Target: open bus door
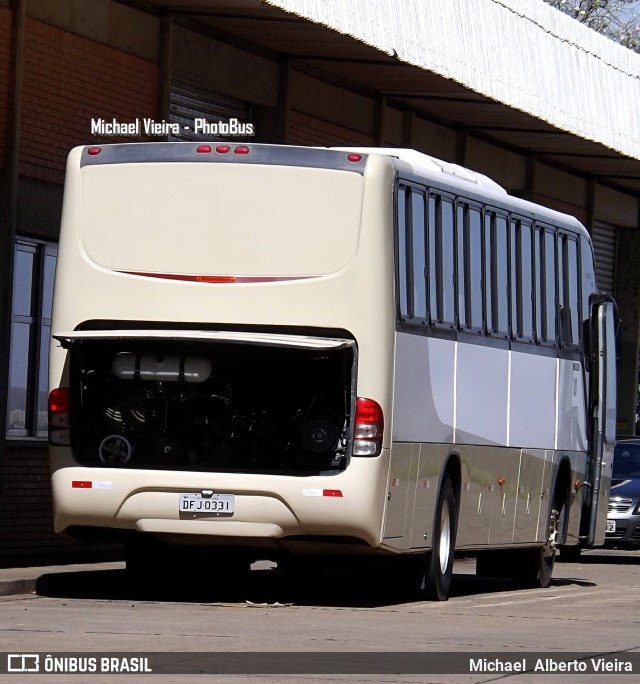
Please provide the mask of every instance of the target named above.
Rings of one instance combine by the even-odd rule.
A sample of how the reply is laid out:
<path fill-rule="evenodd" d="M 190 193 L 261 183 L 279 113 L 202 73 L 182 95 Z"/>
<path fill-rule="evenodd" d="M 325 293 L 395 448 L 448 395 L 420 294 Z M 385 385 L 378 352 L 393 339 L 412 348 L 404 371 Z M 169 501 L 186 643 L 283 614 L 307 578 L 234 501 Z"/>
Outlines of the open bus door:
<path fill-rule="evenodd" d="M 583 538 L 583 543 L 588 546 L 598 546 L 604 544 L 606 521 L 616 435 L 616 325 L 617 319 L 615 302 L 610 296 L 603 294 L 592 295 L 590 303 L 591 313 L 591 360 L 589 393 L 591 412 L 589 476 L 590 487 L 584 503 L 589 510 L 588 529 Z"/>

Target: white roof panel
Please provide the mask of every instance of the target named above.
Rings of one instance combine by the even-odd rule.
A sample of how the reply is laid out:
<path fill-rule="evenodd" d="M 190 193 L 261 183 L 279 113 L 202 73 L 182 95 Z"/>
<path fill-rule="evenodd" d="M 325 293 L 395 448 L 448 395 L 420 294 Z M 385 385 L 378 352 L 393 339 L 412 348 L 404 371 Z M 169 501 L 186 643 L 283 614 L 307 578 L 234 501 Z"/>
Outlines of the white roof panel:
<path fill-rule="evenodd" d="M 330 28 L 392 55 L 404 62 L 453 80 L 478 93 L 543 120 L 562 130 L 608 147 L 632 158 L 640 159 L 640 55 L 595 32 L 540 0 L 349 0 L 264 0 L 269 4 Z"/>

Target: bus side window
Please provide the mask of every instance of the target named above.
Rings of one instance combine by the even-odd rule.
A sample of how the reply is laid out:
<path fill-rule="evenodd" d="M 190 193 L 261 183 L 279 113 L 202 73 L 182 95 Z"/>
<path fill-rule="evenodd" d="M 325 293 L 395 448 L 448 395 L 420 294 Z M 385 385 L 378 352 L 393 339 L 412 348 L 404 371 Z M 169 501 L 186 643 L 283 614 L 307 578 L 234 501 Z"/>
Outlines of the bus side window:
<path fill-rule="evenodd" d="M 428 231 L 427 235 L 428 249 L 428 279 L 429 313 L 430 322 L 438 321 L 438 267 L 437 244 L 437 221 L 436 214 L 437 208 L 436 197 L 430 193 L 428 200 Z"/>
<path fill-rule="evenodd" d="M 427 229 L 425 203 L 426 197 L 420 188 L 407 185 L 399 185 L 396 200 L 397 224 L 397 256 L 396 263 L 397 273 L 399 318 L 408 323 L 426 323 L 429 318 L 428 306 L 427 266 L 428 253 L 427 248 Z"/>
<path fill-rule="evenodd" d="M 532 268 L 532 233 L 531 224 L 515 216 L 511 221 L 511 229 L 512 285 L 511 289 L 512 297 L 511 301 L 512 307 L 512 334 L 514 338 L 524 342 L 531 342 L 533 338 L 533 291 Z"/>
<path fill-rule="evenodd" d="M 467 221 L 468 217 L 468 205 L 458 201 L 456 212 L 456 278 L 455 278 L 457 294 L 457 321 L 459 329 L 469 328 L 470 324 L 467 308 L 468 305 L 466 287 L 468 275 L 465 262 L 465 235 L 468 231 Z"/>
<path fill-rule="evenodd" d="M 411 252 L 412 258 L 412 279 L 413 283 L 412 314 L 415 319 L 422 322 L 427 320 L 427 297 L 426 266 L 427 254 L 425 208 L 425 195 L 413 188 L 411 194 L 411 224 L 412 246 Z"/>
<path fill-rule="evenodd" d="M 577 240 L 574 236 L 564 233 L 558 233 L 558 289 L 559 311 L 560 341 L 566 346 L 577 347 L 579 343 L 579 303 L 578 270 Z"/>
<path fill-rule="evenodd" d="M 458 277 L 459 327 L 479 332 L 483 331 L 483 304 L 484 292 L 482 261 L 483 254 L 482 245 L 482 224 L 480 207 L 469 204 L 461 201 L 458 205 Z"/>
<path fill-rule="evenodd" d="M 536 342 L 540 344 L 543 340 L 543 310 L 544 305 L 543 290 L 544 273 L 542 264 L 543 260 L 543 236 L 544 232 L 542 226 L 536 225 L 534 229 L 534 276 L 535 280 L 534 285 L 534 315 L 535 319 L 534 328 L 534 334 Z"/>
<path fill-rule="evenodd" d="M 483 285 L 485 316 L 485 329 L 488 336 L 494 333 L 493 296 L 492 262 L 494 258 L 493 254 L 492 239 L 492 221 L 495 215 L 491 211 L 487 209 L 484 214 L 483 221 L 484 225 L 483 238 Z"/>
<path fill-rule="evenodd" d="M 409 313 L 408 288 L 407 280 L 409 272 L 409 266 L 407 250 L 407 222 L 406 201 L 408 189 L 401 185 L 398 189 L 396 207 L 397 205 L 397 274 L 399 303 L 399 312 L 402 319 L 408 317 Z"/>
<path fill-rule="evenodd" d="M 580 346 L 581 339 L 580 312 L 580 277 L 578 265 L 578 246 L 577 239 L 573 236 L 567 236 L 566 242 L 567 248 L 567 260 L 568 306 L 570 314 L 571 338 L 571 343 L 576 346 Z"/>
<path fill-rule="evenodd" d="M 436 229 L 437 277 L 436 282 L 437 294 L 437 322 L 448 327 L 455 327 L 456 291 L 455 268 L 455 245 L 454 204 L 452 199 L 438 195 L 436 195 Z"/>
<path fill-rule="evenodd" d="M 544 271 L 543 290 L 543 341 L 547 344 L 555 345 L 557 332 L 556 328 L 557 312 L 556 277 L 557 272 L 556 257 L 556 248 L 555 231 L 551 228 L 545 227 L 543 234 L 543 267 Z"/>
<path fill-rule="evenodd" d="M 494 320 L 494 332 L 503 337 L 508 337 L 509 331 L 509 284 L 508 233 L 507 217 L 497 214 L 492 224 L 492 244 L 493 248 L 492 275 L 494 304 L 493 308 Z"/>

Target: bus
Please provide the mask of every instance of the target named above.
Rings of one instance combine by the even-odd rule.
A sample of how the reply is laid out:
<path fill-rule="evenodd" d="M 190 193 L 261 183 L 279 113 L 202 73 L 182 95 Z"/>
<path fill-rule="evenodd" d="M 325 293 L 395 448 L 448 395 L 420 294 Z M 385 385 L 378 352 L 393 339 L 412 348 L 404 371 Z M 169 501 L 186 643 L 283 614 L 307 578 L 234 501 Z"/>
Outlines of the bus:
<path fill-rule="evenodd" d="M 262 144 L 151 142 L 77 147 L 68 156 L 53 308 L 50 359 L 49 437 L 55 531 L 77 540 L 124 543 L 128 571 L 146 581 L 174 566 L 236 572 L 262 558 L 303 571 L 321 567 L 353 568 L 370 579 L 384 566 L 398 584 L 425 598 L 445 601 L 450 594 L 455 554 L 477 555 L 477 574 L 508 576 L 521 586 L 548 587 L 557 550 L 568 555 L 604 541 L 615 425 L 615 302 L 596 290 L 593 248 L 587 231 L 576 219 L 510 195 L 486 176 L 412 150 L 373 148 L 311 148 Z"/>

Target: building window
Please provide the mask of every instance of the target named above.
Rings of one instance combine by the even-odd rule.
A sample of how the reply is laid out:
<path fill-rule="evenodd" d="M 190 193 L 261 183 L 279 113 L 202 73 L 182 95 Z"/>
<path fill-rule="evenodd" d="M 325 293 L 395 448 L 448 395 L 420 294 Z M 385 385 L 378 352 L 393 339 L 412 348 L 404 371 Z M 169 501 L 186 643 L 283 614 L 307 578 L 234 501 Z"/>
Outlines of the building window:
<path fill-rule="evenodd" d="M 225 141 L 250 142 L 254 132 L 251 107 L 247 102 L 208 91 L 192 84 L 172 78 L 170 94 L 169 121 L 180 125 L 180 133 L 169 135 L 169 141 Z"/>
<path fill-rule="evenodd" d="M 28 239 L 18 238 L 16 242 L 13 289 L 11 339 L 7 423 L 7 435 L 13 437 L 47 438 L 48 355 L 51 326 L 52 295 L 57 251 L 57 245 Z"/>

